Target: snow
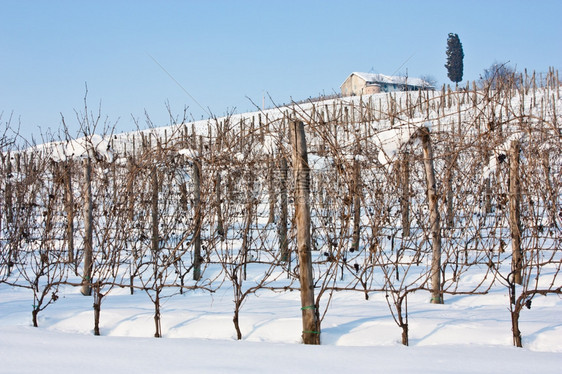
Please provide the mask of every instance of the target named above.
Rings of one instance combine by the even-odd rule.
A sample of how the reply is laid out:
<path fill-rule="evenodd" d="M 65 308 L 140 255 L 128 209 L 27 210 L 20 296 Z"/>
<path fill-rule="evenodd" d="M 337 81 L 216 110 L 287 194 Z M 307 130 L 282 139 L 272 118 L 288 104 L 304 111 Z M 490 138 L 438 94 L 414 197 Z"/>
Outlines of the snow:
<path fill-rule="evenodd" d="M 33 152 L 37 151 L 44 152 L 55 162 L 62 162 L 71 159 L 82 159 L 88 157 L 105 160 L 110 162 L 113 158 L 113 154 L 109 142 L 100 135 L 94 134 L 85 137 L 68 141 L 54 142 L 43 144 L 29 149 L 28 151 Z"/>
<path fill-rule="evenodd" d="M 194 160 L 198 158 L 198 152 L 190 148 L 185 148 L 178 151 L 179 154 L 184 156 L 188 159 Z"/>
<path fill-rule="evenodd" d="M 507 137 L 505 141 L 493 149 L 492 150 L 492 156 L 489 161 L 488 165 L 484 166 L 482 175 L 482 179 L 488 178 L 496 172 L 498 167 L 498 163 L 501 157 L 502 158 L 508 157 L 509 152 L 513 141 L 522 141 L 526 138 L 523 133 L 518 132 L 511 135 Z"/>
<path fill-rule="evenodd" d="M 236 340 L 232 320 L 232 292 L 226 287 L 214 294 L 198 291 L 174 296 L 165 300 L 162 310 L 163 339 L 153 338 L 153 305 L 142 291 L 130 296 L 128 289 L 115 289 L 106 297 L 101 310 L 101 337 L 92 335 L 93 317 L 92 298 L 82 296 L 77 288 L 63 287 L 59 300 L 39 314 L 39 328 L 30 327 L 31 294 L 27 291 L 0 285 L 0 373 L 71 373 L 79 370 L 84 373 L 163 372 L 195 372 L 200 373 L 237 372 L 306 373 L 314 372 L 341 373 L 343 369 L 357 372 L 434 373 L 491 373 L 520 372 L 557 373 L 562 364 L 562 321 L 559 311 L 562 306 L 560 298 L 553 296 L 535 298 L 532 311 L 522 311 L 523 349 L 512 347 L 507 292 L 501 289 L 487 295 L 450 296 L 444 305 L 428 304 L 429 294 L 425 292 L 412 293 L 408 300 L 410 336 L 410 347 L 400 345 L 400 330 L 390 316 L 383 293 L 371 293 L 369 300 L 365 300 L 361 292 L 343 292 L 335 294 L 323 324 L 321 346 L 305 346 L 300 343 L 300 303 L 298 291 L 278 293 L 264 291 L 248 298 L 241 311 L 242 342 Z"/>
<path fill-rule="evenodd" d="M 380 150 L 378 156 L 378 161 L 383 165 L 391 164 L 395 160 L 397 155 L 404 145 L 409 142 L 421 127 L 424 126 L 431 130 L 432 125 L 431 122 L 413 121 L 395 127 L 380 131 L 375 135 L 376 143 L 378 143 Z"/>
<path fill-rule="evenodd" d="M 562 363 L 561 355 L 526 351 L 510 347 L 464 346 L 428 347 L 363 347 L 303 346 L 291 344 L 266 344 L 246 341 L 238 342 L 220 340 L 190 339 L 167 339 L 96 337 L 75 334 L 71 335 L 47 330 L 34 330 L 30 327 L 10 328 L 1 328 L 0 348 L 1 372 L 6 373 L 100 373 L 262 373 L 312 373 L 316 372 L 339 373 L 348 371 L 359 372 L 431 373 L 488 373 L 525 372 L 556 373 Z"/>
<path fill-rule="evenodd" d="M 308 163 L 311 170 L 319 171 L 323 171 L 328 170 L 331 165 L 333 164 L 333 160 L 329 158 L 325 157 L 318 156 L 313 154 L 309 154 L 311 155 L 308 155 Z"/>

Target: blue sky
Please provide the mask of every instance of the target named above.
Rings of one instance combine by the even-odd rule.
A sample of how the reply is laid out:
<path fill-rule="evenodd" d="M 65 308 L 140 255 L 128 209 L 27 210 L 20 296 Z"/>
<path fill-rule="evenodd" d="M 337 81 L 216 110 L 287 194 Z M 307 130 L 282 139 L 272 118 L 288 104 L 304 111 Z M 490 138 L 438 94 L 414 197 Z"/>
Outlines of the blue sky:
<path fill-rule="evenodd" d="M 459 34 L 464 50 L 464 79 L 473 81 L 495 61 L 508 62 L 514 67 L 545 72 L 550 65 L 559 70 L 562 66 L 562 0 L 532 1 L 432 1 L 305 1 L 118 1 L 34 1 L 0 0 L 0 122 L 5 123 L 12 116 L 12 125 L 20 125 L 22 136 L 39 140 L 42 134 L 57 133 L 61 125 L 61 112 L 73 137 L 80 127 L 75 112 L 84 112 L 85 84 L 87 84 L 89 110 L 100 111 L 119 132 L 135 130 L 135 118 L 141 128 L 146 128 L 145 112 L 156 126 L 169 124 L 168 104 L 173 115 L 181 118 L 185 107 L 190 118 L 208 118 L 207 110 L 218 117 L 232 111 L 245 112 L 255 109 L 249 98 L 260 106 L 264 95 L 270 95 L 277 104 L 337 92 L 341 84 L 352 71 L 361 71 L 387 74 L 432 75 L 439 84 L 449 83 L 444 65 L 447 35 L 451 32 Z M 181 89 L 175 79 L 197 102 Z"/>

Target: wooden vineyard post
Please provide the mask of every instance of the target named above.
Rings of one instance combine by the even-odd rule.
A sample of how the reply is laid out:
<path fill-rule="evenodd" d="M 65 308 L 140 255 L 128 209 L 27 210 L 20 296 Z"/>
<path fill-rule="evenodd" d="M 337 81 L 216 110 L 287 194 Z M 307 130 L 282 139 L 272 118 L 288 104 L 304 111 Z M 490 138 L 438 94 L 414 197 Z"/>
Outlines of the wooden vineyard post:
<path fill-rule="evenodd" d="M 401 162 L 400 174 L 401 196 L 400 202 L 401 206 L 401 215 L 402 233 L 403 237 L 410 237 L 410 180 L 409 159 L 409 155 L 406 151 L 403 155 Z"/>
<path fill-rule="evenodd" d="M 446 150 L 447 157 L 448 159 L 446 167 L 445 176 L 444 186 L 445 192 L 446 216 L 446 229 L 454 229 L 454 222 L 453 201 L 454 197 L 453 190 L 453 184 L 454 170 L 453 170 L 455 163 L 454 158 L 449 147 L 447 147 Z"/>
<path fill-rule="evenodd" d="M 490 177 L 487 177 L 484 181 L 484 210 L 486 214 L 490 214 L 492 211 L 492 199 L 491 201 L 492 194 Z"/>
<path fill-rule="evenodd" d="M 509 218 L 512 242 L 512 263 L 513 283 L 520 284 L 522 283 L 522 274 L 521 233 L 520 210 L 520 196 L 519 163 L 520 145 L 518 141 L 515 140 L 511 142 L 509 154 L 510 160 L 509 171 L 510 169 L 509 184 Z"/>
<path fill-rule="evenodd" d="M 426 176 L 427 186 L 427 195 L 430 213 L 430 220 L 432 244 L 431 281 L 431 303 L 436 304 L 442 304 L 444 301 L 441 286 L 441 248 L 440 219 L 438 207 L 438 198 L 436 188 L 436 184 L 433 160 L 433 154 L 430 137 L 430 133 L 428 127 L 422 127 L 420 130 L 423 152 L 423 158 Z"/>
<path fill-rule="evenodd" d="M 295 188 L 295 219 L 297 230 L 297 248 L 299 260 L 299 275 L 301 298 L 301 305 L 303 328 L 302 336 L 304 344 L 320 344 L 320 324 L 314 298 L 314 283 L 312 267 L 311 250 L 311 228 L 310 204 L 309 200 L 310 194 L 310 171 L 308 162 L 304 124 L 302 121 L 291 121 L 291 141 L 293 148 L 293 161 Z"/>
<path fill-rule="evenodd" d="M 193 163 L 194 196 L 194 210 L 195 218 L 193 260 L 193 280 L 198 281 L 201 277 L 201 205 L 201 156 L 202 144 L 200 144 L 199 153 L 198 158 Z"/>
<path fill-rule="evenodd" d="M 288 169 L 286 157 L 282 157 L 280 161 L 281 165 L 280 166 L 280 217 L 278 226 L 279 240 L 280 245 L 281 261 L 284 262 L 290 261 L 290 255 L 288 245 L 287 235 L 288 229 L 288 204 L 287 187 Z"/>
<path fill-rule="evenodd" d="M 353 185 L 354 189 L 353 194 L 353 207 L 354 211 L 353 224 L 353 230 L 352 247 L 355 251 L 359 251 L 360 239 L 361 208 L 361 175 L 360 166 L 359 162 L 356 157 L 353 164 L 354 170 L 354 180 Z"/>
<path fill-rule="evenodd" d="M 64 168 L 65 178 L 65 205 L 67 217 L 66 233 L 68 256 L 68 262 L 72 264 L 75 260 L 74 251 L 74 200 L 72 186 L 72 172 L 71 161 L 66 161 Z"/>
<path fill-rule="evenodd" d="M 12 186 L 10 181 L 12 177 L 12 164 L 9 152 L 5 159 L 6 165 L 6 173 L 5 196 L 5 200 L 6 222 L 9 224 L 13 223 L 13 217 Z"/>
<path fill-rule="evenodd" d="M 216 233 L 223 238 L 225 237 L 224 228 L 222 209 L 222 189 L 221 185 L 222 183 L 222 179 L 220 171 L 218 171 L 215 182 L 215 192 L 216 202 L 215 200 L 216 207 L 217 225 L 216 229 Z"/>
<path fill-rule="evenodd" d="M 12 177 L 12 166 L 10 154 L 8 153 L 7 157 L 3 158 L 5 163 L 6 170 L 5 187 L 4 204 L 5 202 L 4 208 L 6 216 L 6 227 L 13 223 L 14 219 L 13 214 L 13 206 L 12 208 L 13 200 L 13 193 L 11 181 Z M 11 247 L 10 252 L 8 258 L 8 274 L 10 274 L 14 263 L 16 262 L 17 256 L 17 249 Z M 1 211 L 0 214 L 1 217 Z"/>
<path fill-rule="evenodd" d="M 151 226 L 152 231 L 151 242 L 151 247 L 154 266 L 154 276 L 156 282 L 157 272 L 157 258 L 159 250 L 159 229 L 158 194 L 159 190 L 158 171 L 156 167 L 157 166 L 153 166 L 151 172 Z"/>
<path fill-rule="evenodd" d="M 251 241 L 251 228 L 252 220 L 254 209 L 254 199 L 253 194 L 254 184 L 253 175 L 249 173 L 247 182 L 246 199 L 246 206 L 245 213 L 244 226 L 242 236 L 242 243 L 241 247 L 242 253 L 242 272 L 241 277 L 240 284 L 247 279 L 247 266 L 248 260 L 249 248 Z"/>
<path fill-rule="evenodd" d="M 93 203 L 92 199 L 91 176 L 92 171 L 91 158 L 88 156 L 84 162 L 84 229 L 85 233 L 84 242 L 84 264 L 82 284 L 81 293 L 86 296 L 90 296 L 92 291 L 91 284 L 91 280 L 93 261 L 93 228 L 92 224 L 93 218 Z"/>
<path fill-rule="evenodd" d="M 137 171 L 135 166 L 134 157 L 134 140 L 133 142 L 133 154 L 128 159 L 128 163 L 127 167 L 128 171 L 126 190 L 127 204 L 127 213 L 128 221 L 132 223 L 135 217 L 134 212 L 134 205 L 135 201 L 134 196 L 134 192 L 135 180 Z M 129 265 L 130 285 L 130 294 L 132 295 L 134 292 L 134 282 L 135 274 L 134 267 L 137 262 L 138 258 L 138 254 L 136 249 L 133 245 L 132 249 L 131 258 Z"/>
<path fill-rule="evenodd" d="M 270 159 L 268 163 L 268 188 L 269 208 L 269 212 L 267 224 L 272 224 L 275 220 L 275 201 L 276 201 L 274 181 L 274 162 Z"/>
<path fill-rule="evenodd" d="M 136 174 L 137 172 L 135 166 L 134 155 L 128 158 L 128 176 L 126 189 L 127 199 L 127 205 L 128 203 L 127 211 L 129 222 L 134 220 L 135 201 L 134 197 L 135 183 Z"/>

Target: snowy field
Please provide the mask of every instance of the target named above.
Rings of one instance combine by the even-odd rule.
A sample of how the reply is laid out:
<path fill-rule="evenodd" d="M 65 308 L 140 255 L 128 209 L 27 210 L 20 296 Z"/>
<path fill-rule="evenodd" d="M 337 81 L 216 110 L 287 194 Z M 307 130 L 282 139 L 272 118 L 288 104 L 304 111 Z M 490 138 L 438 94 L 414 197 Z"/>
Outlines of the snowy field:
<path fill-rule="evenodd" d="M 496 291 L 488 295 L 466 296 L 449 296 L 443 305 L 428 304 L 429 293 L 421 292 L 411 295 L 409 302 L 410 347 L 400 345 L 400 330 L 391 318 L 383 295 L 374 293 L 367 302 L 360 292 L 336 294 L 323 323 L 322 346 L 305 346 L 300 343 L 300 304 L 298 292 L 275 293 L 265 292 L 250 297 L 240 313 L 243 341 L 237 341 L 232 321 L 232 296 L 230 289 L 225 288 L 212 295 L 202 292 L 177 295 L 164 301 L 162 312 L 163 339 L 152 338 L 154 326 L 152 304 L 144 293 L 138 292 L 131 296 L 126 289 L 113 290 L 104 301 L 101 314 L 101 337 L 93 336 L 92 298 L 82 296 L 77 288 L 67 287 L 60 293 L 59 300 L 39 315 L 39 328 L 31 327 L 31 294 L 24 290 L 0 286 L 0 373 L 128 373 L 166 373 L 185 372 L 202 373 L 283 372 L 306 373 L 316 372 L 337 373 L 347 370 L 356 372 L 431 373 L 559 373 L 562 366 L 562 301 L 558 296 L 535 297 L 532 309 L 522 312 L 523 349 L 512 347 L 507 292 Z"/>

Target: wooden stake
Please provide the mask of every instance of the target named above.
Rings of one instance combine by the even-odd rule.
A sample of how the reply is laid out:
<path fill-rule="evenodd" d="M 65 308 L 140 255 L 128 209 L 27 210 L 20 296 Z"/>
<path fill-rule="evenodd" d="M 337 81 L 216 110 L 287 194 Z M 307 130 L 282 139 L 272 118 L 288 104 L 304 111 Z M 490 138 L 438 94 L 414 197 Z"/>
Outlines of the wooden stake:
<path fill-rule="evenodd" d="M 509 153 L 510 157 L 510 161 L 509 170 L 510 168 L 509 191 L 510 223 L 512 243 L 512 261 L 513 283 L 522 284 L 522 273 L 521 234 L 520 207 L 520 197 L 521 193 L 520 189 L 519 170 L 519 163 L 520 145 L 517 140 L 513 140 L 510 145 L 510 149 Z"/>
<path fill-rule="evenodd" d="M 446 211 L 446 227 L 449 229 L 453 229 L 454 225 L 453 198 L 454 200 L 453 186 L 453 182 L 455 161 L 454 157 L 451 153 L 451 150 L 449 146 L 446 146 L 446 151 L 447 158 L 444 182 L 445 197 Z"/>
<path fill-rule="evenodd" d="M 438 198 L 436 188 L 436 184 L 433 160 L 433 154 L 430 137 L 430 133 L 427 127 L 420 128 L 423 151 L 423 158 L 425 169 L 427 185 L 427 195 L 430 213 L 430 219 L 432 243 L 431 284 L 432 294 L 431 303 L 438 304 L 443 304 L 443 295 L 441 287 L 441 246 L 440 223 L 440 219 L 438 207 Z"/>
<path fill-rule="evenodd" d="M 401 207 L 401 213 L 402 233 L 403 237 L 410 237 L 410 182 L 409 159 L 409 155 L 406 151 L 403 155 L 401 163 L 400 183 L 401 185 L 401 197 L 400 201 Z"/>
<path fill-rule="evenodd" d="M 360 165 L 357 156 L 354 160 L 354 166 L 353 197 L 353 207 L 354 211 L 353 226 L 353 231 L 352 246 L 355 251 L 359 251 L 360 239 L 361 208 L 361 182 Z"/>
<path fill-rule="evenodd" d="M 84 273 L 83 275 L 81 293 L 85 296 L 90 296 L 92 291 L 91 284 L 91 280 L 93 261 L 93 207 L 91 183 L 91 177 L 92 169 L 90 156 L 84 162 L 84 228 L 85 232 L 84 243 Z"/>
<path fill-rule="evenodd" d="M 198 158 L 193 163 L 194 196 L 194 207 L 193 205 L 195 219 L 194 236 L 193 263 L 193 280 L 198 281 L 201 277 L 201 222 L 202 224 L 201 215 L 202 215 L 201 208 L 201 179 L 202 171 L 201 165 L 202 143 L 202 138 L 199 144 L 199 151 Z"/>
<path fill-rule="evenodd" d="M 216 202 L 215 200 L 216 208 L 217 224 L 216 231 L 218 235 L 224 238 L 225 232 L 224 234 L 224 229 L 222 209 L 222 186 L 221 188 L 222 178 L 220 172 L 218 170 L 215 182 L 215 190 Z"/>
<path fill-rule="evenodd" d="M 151 172 L 151 227 L 152 231 L 151 240 L 151 246 L 153 262 L 154 270 L 154 280 L 156 283 L 157 275 L 157 261 L 159 249 L 159 223 L 158 200 L 159 185 L 158 174 L 157 166 L 153 166 Z"/>
<path fill-rule="evenodd" d="M 72 187 L 72 177 L 71 160 L 66 161 L 64 169 L 65 175 L 65 208 L 67 215 L 66 235 L 67 243 L 68 258 L 68 262 L 72 264 L 75 260 L 74 251 L 74 199 Z"/>
<path fill-rule="evenodd" d="M 273 223 L 275 219 L 275 205 L 276 197 L 275 193 L 274 168 L 274 162 L 270 159 L 268 163 L 268 186 L 269 208 L 268 225 Z"/>
<path fill-rule="evenodd" d="M 297 228 L 297 247 L 299 259 L 299 275 L 301 295 L 301 305 L 303 328 L 302 336 L 304 344 L 320 344 L 320 326 L 317 307 L 314 297 L 314 283 L 312 267 L 311 250 L 311 222 L 309 201 L 310 195 L 310 172 L 308 161 L 304 125 L 302 121 L 291 121 L 291 133 L 293 149 L 293 162 L 295 186 L 295 220 Z"/>
<path fill-rule="evenodd" d="M 288 207 L 287 184 L 288 172 L 287 161 L 285 157 L 282 157 L 280 163 L 280 215 L 279 224 L 278 228 L 281 258 L 281 261 L 284 262 L 290 261 L 290 254 L 289 250 L 287 237 L 288 227 Z"/>

